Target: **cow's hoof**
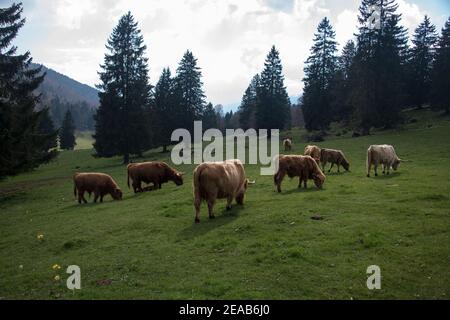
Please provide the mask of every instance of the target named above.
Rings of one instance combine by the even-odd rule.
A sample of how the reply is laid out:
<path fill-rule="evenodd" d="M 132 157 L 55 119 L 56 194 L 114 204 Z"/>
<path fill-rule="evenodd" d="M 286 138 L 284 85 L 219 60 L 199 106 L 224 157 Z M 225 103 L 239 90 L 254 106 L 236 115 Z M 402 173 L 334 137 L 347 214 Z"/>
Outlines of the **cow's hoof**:
<path fill-rule="evenodd" d="M 196 218 L 195 217 L 195 222 L 196 224 L 200 223 L 200 219 Z"/>
<path fill-rule="evenodd" d="M 375 176 L 377 177 L 378 175 L 376 172 Z"/>
<path fill-rule="evenodd" d="M 370 178 L 370 174 L 367 174 L 367 177 Z"/>

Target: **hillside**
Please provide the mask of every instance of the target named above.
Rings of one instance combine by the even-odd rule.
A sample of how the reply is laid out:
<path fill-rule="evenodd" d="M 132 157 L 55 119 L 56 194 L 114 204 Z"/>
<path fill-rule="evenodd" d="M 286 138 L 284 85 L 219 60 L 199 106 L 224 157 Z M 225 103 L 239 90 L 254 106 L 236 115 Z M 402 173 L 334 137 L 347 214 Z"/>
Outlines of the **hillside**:
<path fill-rule="evenodd" d="M 43 103 L 50 101 L 57 96 L 61 102 L 72 104 L 76 104 L 84 102 L 86 103 L 91 107 L 95 108 L 99 105 L 98 91 L 90 86 L 83 84 L 64 75 L 42 65 L 42 70 L 47 73 L 44 81 L 38 89 L 38 92 L 43 93 Z M 36 63 L 31 66 L 34 68 L 38 66 Z"/>
<path fill-rule="evenodd" d="M 448 275 L 450 244 L 450 171 L 444 167 L 450 157 L 450 119 L 428 111 L 415 111 L 408 116 L 419 121 L 408 123 L 402 130 L 376 131 L 370 136 L 355 138 L 334 136 L 318 146 L 343 149 L 351 163 L 351 172 L 328 174 L 323 190 L 317 190 L 310 181 L 308 190 L 297 189 L 298 180 L 285 178 L 282 194 L 275 192 L 272 176 L 259 176 L 259 165 L 246 165 L 247 176 L 257 182 L 248 189 L 244 207 L 234 206 L 230 212 L 225 211 L 225 200 L 219 200 L 215 207 L 216 220 L 207 220 L 207 204 L 202 204 L 201 224 L 195 225 L 192 194 L 192 173 L 194 165 L 176 166 L 186 173 L 184 186 L 177 187 L 172 183 L 164 184 L 161 190 L 135 195 L 126 186 L 126 167 L 121 164 L 121 158 L 97 159 L 92 157 L 92 150 L 63 151 L 58 160 L 35 171 L 0 182 L 0 255 L 9 259 L 0 259 L 0 297 L 7 299 L 329 299 L 450 299 L 450 279 Z M 108 196 L 102 204 L 78 205 L 73 196 L 72 174 L 77 171 L 105 172 L 113 176 L 124 192 L 124 199 L 118 203 Z M 367 178 L 365 172 L 366 151 L 369 144 L 393 143 L 400 157 L 408 160 L 392 175 Z M 70 291 L 66 287 L 66 267 L 74 264 L 81 267 L 81 290 Z M 381 290 L 368 290 L 366 269 L 372 265 L 379 265 L 382 274 Z M 146 153 L 143 160 L 162 160 L 170 163 L 169 155 L 153 150 Z M 306 142 L 299 140 L 300 131 L 295 130 L 293 154 L 302 154 Z M 54 263 L 63 266 L 61 270 L 52 270 Z M 319 214 L 323 220 L 310 219 Z"/>

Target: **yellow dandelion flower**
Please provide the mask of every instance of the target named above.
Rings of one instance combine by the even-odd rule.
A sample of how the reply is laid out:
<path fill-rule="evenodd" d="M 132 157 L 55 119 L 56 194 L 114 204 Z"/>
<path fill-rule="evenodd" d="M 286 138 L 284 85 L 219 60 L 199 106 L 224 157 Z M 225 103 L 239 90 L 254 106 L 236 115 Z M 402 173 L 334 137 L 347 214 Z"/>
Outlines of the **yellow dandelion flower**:
<path fill-rule="evenodd" d="M 37 234 L 37 239 L 39 240 L 43 240 L 44 239 L 44 235 L 43 234 L 39 234 L 38 236 Z"/>
<path fill-rule="evenodd" d="M 54 278 L 55 281 L 59 281 L 61 279 L 59 275 L 56 275 Z"/>
<path fill-rule="evenodd" d="M 60 270 L 61 268 L 61 266 L 57 264 L 54 264 L 52 267 L 53 270 Z"/>

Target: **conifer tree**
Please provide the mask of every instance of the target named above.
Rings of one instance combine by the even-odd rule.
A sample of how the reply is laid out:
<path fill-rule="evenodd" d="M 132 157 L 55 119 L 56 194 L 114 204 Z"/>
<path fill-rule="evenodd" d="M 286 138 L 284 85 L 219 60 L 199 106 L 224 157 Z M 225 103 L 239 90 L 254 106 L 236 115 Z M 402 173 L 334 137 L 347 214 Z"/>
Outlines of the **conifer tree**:
<path fill-rule="evenodd" d="M 259 74 L 254 76 L 245 92 L 240 106 L 239 107 L 239 121 L 241 129 L 247 130 L 255 127 L 255 114 L 258 102 L 258 98 L 257 94 L 259 89 L 260 82 L 260 78 Z"/>
<path fill-rule="evenodd" d="M 205 131 L 209 129 L 218 129 L 218 125 L 217 116 L 214 108 L 212 103 L 208 103 L 205 107 L 203 112 L 202 117 L 203 130 Z"/>
<path fill-rule="evenodd" d="M 429 102 L 431 86 L 431 74 L 434 56 L 435 46 L 438 38 L 435 27 L 431 22 L 429 17 L 425 16 L 424 20 L 416 29 L 412 40 L 413 46 L 410 51 L 410 55 L 408 63 L 408 72 L 409 80 L 407 84 L 408 85 L 409 105 L 421 108 L 420 107 Z"/>
<path fill-rule="evenodd" d="M 52 139 L 49 139 L 47 144 L 45 148 L 49 150 L 57 147 L 57 135 L 58 131 L 56 130 L 53 122 L 50 116 L 48 108 L 45 108 L 41 111 L 41 115 L 39 121 L 39 134 L 52 137 Z"/>
<path fill-rule="evenodd" d="M 444 110 L 447 114 L 450 113 L 450 92 L 449 88 L 450 78 L 450 17 L 446 22 L 446 23 L 443 29 L 437 45 L 435 61 L 434 60 L 432 75 L 432 88 L 431 101 L 433 109 L 440 110 Z"/>
<path fill-rule="evenodd" d="M 146 47 L 137 23 L 130 12 L 122 17 L 109 38 L 106 47 L 108 51 L 105 55 L 104 62 L 99 73 L 101 82 L 97 87 L 102 91 L 99 93 L 100 105 L 95 117 L 96 123 L 95 141 L 94 146 L 98 157 L 111 157 L 117 155 L 123 156 L 123 162 L 128 164 L 131 153 L 139 155 L 151 145 L 147 118 L 152 88 L 149 83 L 148 70 L 148 60 L 145 56 Z"/>
<path fill-rule="evenodd" d="M 43 133 L 39 125 L 46 110 L 38 111 L 35 108 L 40 98 L 33 93 L 42 82 L 46 74 L 41 73 L 41 68 L 31 69 L 32 59 L 30 53 L 17 54 L 17 47 L 11 44 L 18 34 L 20 28 L 24 26 L 26 20 L 22 18 L 23 9 L 21 4 L 14 4 L 5 8 L 0 8 L 0 156 L 0 178 L 10 175 L 14 175 L 37 167 L 41 164 L 49 161 L 57 155 L 57 151 L 51 148 L 55 138 L 56 132 Z"/>
<path fill-rule="evenodd" d="M 278 51 L 276 49 L 273 45 L 266 59 L 264 69 L 260 77 L 260 84 L 257 91 L 257 99 L 258 101 L 256 111 L 256 125 L 257 129 L 281 129 L 289 127 L 290 123 L 290 100 L 284 85 L 284 77 L 282 73 L 282 66 Z"/>
<path fill-rule="evenodd" d="M 303 101 L 302 107 L 305 123 L 306 130 L 318 130 L 325 131 L 328 127 L 332 119 L 331 106 L 331 87 L 338 65 L 337 50 L 335 38 L 335 33 L 328 18 L 324 18 L 320 23 L 316 32 L 310 57 L 306 60 Z"/>
<path fill-rule="evenodd" d="M 64 150 L 73 150 L 76 144 L 75 133 L 75 127 L 73 119 L 70 110 L 67 110 L 59 132 L 59 138 L 60 148 Z"/>

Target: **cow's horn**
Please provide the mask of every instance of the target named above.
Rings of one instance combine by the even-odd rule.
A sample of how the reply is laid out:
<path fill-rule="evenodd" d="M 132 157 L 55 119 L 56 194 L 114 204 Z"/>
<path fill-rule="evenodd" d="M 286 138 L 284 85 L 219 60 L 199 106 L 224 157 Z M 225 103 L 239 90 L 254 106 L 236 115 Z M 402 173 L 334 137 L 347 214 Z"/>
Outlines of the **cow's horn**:
<path fill-rule="evenodd" d="M 251 181 L 248 179 L 247 180 L 248 184 L 252 185 L 256 184 L 256 181 L 255 180 Z"/>
<path fill-rule="evenodd" d="M 187 173 L 184 172 L 179 172 L 180 175 L 183 176 Z"/>

